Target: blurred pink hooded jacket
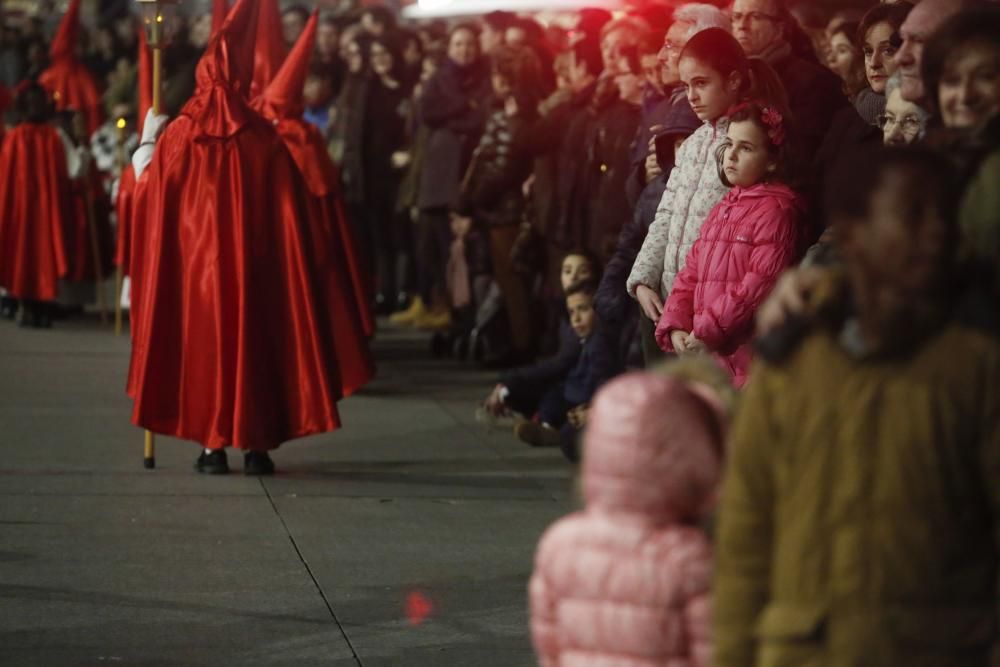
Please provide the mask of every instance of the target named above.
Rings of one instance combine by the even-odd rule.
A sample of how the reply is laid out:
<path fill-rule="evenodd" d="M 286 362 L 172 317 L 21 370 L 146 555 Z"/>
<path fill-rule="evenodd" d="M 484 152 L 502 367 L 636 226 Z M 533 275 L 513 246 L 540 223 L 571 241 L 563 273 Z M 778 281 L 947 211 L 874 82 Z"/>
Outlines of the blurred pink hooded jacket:
<path fill-rule="evenodd" d="M 531 627 L 534 646 L 542 667 L 695 667 L 709 664 L 709 590 L 711 575 L 711 547 L 707 536 L 694 523 L 713 506 L 720 478 L 725 412 L 709 388 L 675 378 L 649 373 L 633 373 L 611 382 L 600 392 L 591 409 L 585 442 L 582 475 L 585 509 L 555 522 L 541 539 L 530 584 Z"/>

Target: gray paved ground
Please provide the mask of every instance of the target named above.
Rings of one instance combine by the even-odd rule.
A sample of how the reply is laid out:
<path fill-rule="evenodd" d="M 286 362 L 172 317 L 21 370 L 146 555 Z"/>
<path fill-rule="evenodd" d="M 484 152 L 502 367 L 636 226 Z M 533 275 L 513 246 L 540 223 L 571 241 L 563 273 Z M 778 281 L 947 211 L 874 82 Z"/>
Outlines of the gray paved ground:
<path fill-rule="evenodd" d="M 48 331 L 26 331 L 0 321 L 0 665 L 318 665 L 382 667 L 517 667 L 534 665 L 528 637 L 525 589 L 535 543 L 546 525 L 572 508 L 570 472 L 555 452 L 527 450 L 504 431 L 490 433 L 474 421 L 474 406 L 488 388 L 491 375 L 428 359 L 422 337 L 389 331 L 376 344 L 380 377 L 367 390 L 343 403 L 344 430 L 288 444 L 274 456 L 282 474 L 264 481 L 239 475 L 241 459 L 229 457 L 238 474 L 203 478 L 191 469 L 198 450 L 190 443 L 159 439 L 157 471 L 141 468 L 141 433 L 129 424 L 130 405 L 122 390 L 128 355 L 127 337 L 116 338 L 90 321 L 75 321 Z M 433 608 L 422 624 L 411 624 L 404 609 L 414 593 Z"/>

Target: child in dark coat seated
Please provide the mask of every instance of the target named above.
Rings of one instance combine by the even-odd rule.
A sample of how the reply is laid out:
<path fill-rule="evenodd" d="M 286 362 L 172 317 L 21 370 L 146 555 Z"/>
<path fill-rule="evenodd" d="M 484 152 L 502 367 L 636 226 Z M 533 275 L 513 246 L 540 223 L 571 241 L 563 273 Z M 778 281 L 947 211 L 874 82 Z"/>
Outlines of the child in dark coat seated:
<path fill-rule="evenodd" d="M 566 305 L 569 319 L 560 330 L 560 349 L 556 356 L 531 365 L 514 369 L 503 374 L 484 405 L 486 411 L 495 416 L 516 412 L 529 417 L 537 414 L 537 420 L 519 423 L 514 430 L 519 439 L 534 446 L 559 446 L 570 461 L 577 461 L 577 437 L 586 421 L 586 412 L 592 397 L 600 386 L 621 370 L 614 339 L 602 331 L 593 305 L 596 283 L 589 280 L 570 287 L 566 292 Z"/>

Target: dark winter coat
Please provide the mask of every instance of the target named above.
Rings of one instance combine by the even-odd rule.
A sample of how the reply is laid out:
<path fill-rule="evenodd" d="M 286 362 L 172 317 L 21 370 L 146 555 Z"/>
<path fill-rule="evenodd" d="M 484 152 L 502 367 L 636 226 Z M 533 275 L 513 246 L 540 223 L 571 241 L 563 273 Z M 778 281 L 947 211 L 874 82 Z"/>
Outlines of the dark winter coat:
<path fill-rule="evenodd" d="M 459 199 L 457 211 L 474 217 L 478 223 L 488 227 L 520 224 L 525 204 L 522 186 L 530 174 L 532 166 L 530 158 L 515 140 L 521 126 L 525 124 L 524 114 L 509 116 L 500 108 L 491 115 L 474 153 Z"/>
<path fill-rule="evenodd" d="M 563 383 L 565 401 L 573 406 L 589 403 L 598 388 L 622 370 L 615 337 L 610 331 L 599 325 L 589 338 L 582 340 L 577 336 L 567 320 L 563 319 L 560 324 L 559 335 L 559 348 L 555 355 L 531 365 L 513 369 L 502 374 L 499 381 L 514 395 L 539 393 L 539 388 Z"/>
<path fill-rule="evenodd" d="M 605 266 L 600 286 L 595 299 L 595 307 L 601 320 L 608 323 L 624 321 L 634 309 L 634 302 L 627 293 L 624 286 L 650 226 L 654 218 L 673 166 L 672 162 L 666 165 L 660 165 L 664 173 L 644 186 L 636 200 L 635 208 L 630 219 L 621 229 L 614 254 Z M 644 145 L 648 147 L 648 127 L 659 124 L 664 128 L 660 134 L 677 135 L 690 135 L 700 127 L 702 123 L 693 112 L 685 96 L 674 96 L 657 106 L 639 129 L 639 141 L 646 136 Z M 629 183 L 636 183 L 636 170 L 641 170 L 643 179 L 645 175 L 645 156 L 640 164 L 633 163 L 633 175 Z"/>
<path fill-rule="evenodd" d="M 652 204 L 654 214 L 666 182 L 665 178 L 657 191 L 646 192 L 647 183 L 645 176 L 645 161 L 649 151 L 649 143 L 655 134 L 650 129 L 657 125 L 665 128 L 669 125 L 675 126 L 677 133 L 688 135 L 694 132 L 702 123 L 691 109 L 682 87 L 677 87 L 665 96 L 660 96 L 657 101 L 647 108 L 644 103 L 643 113 L 631 151 L 631 171 L 626 184 L 626 194 L 630 204 L 634 209 L 640 206 L 640 196 L 655 200 Z M 667 165 L 660 165 L 668 172 Z M 663 130 L 657 134 L 664 134 Z"/>
<path fill-rule="evenodd" d="M 367 75 L 351 74 L 345 81 L 337 102 L 337 119 L 335 129 L 335 138 L 343 147 L 340 169 L 344 198 L 349 203 L 359 204 L 364 201 L 365 195 L 364 172 L 364 148 L 363 144 L 365 119 L 367 107 L 369 79 Z"/>
<path fill-rule="evenodd" d="M 812 172 L 814 180 L 807 185 L 810 196 L 810 227 L 817 231 L 826 228 L 827 222 L 822 216 L 827 207 L 823 204 L 845 191 L 845 182 L 856 177 L 856 165 L 864 164 L 883 149 L 883 134 L 877 127 L 867 124 L 853 107 L 848 106 L 840 110 L 833 119 L 825 140 L 814 156 Z"/>
<path fill-rule="evenodd" d="M 583 341 L 581 351 L 577 362 L 566 378 L 564 385 L 564 397 L 567 403 L 574 406 L 589 404 L 597 390 L 606 382 L 622 371 L 619 360 L 617 337 L 608 328 L 598 325 L 590 337 Z"/>
<path fill-rule="evenodd" d="M 567 320 L 563 317 L 559 330 L 559 346 L 556 354 L 533 364 L 512 369 L 503 373 L 499 381 L 514 394 L 537 391 L 540 387 L 564 381 L 577 365 L 583 346 Z"/>
<path fill-rule="evenodd" d="M 378 202 L 380 206 L 394 206 L 403 173 L 391 166 L 391 154 L 404 148 L 406 143 L 406 121 L 409 103 L 409 92 L 402 85 L 395 89 L 384 86 L 380 80 L 373 79 L 368 83 L 365 107 L 366 112 L 362 121 L 362 147 L 363 183 L 366 203 Z"/>
<path fill-rule="evenodd" d="M 834 117 L 840 110 L 851 105 L 843 92 L 841 79 L 831 71 L 819 64 L 794 55 L 788 50 L 786 54 L 774 59 L 767 59 L 784 85 L 788 96 L 789 107 L 792 114 L 797 138 L 804 155 L 812 155 L 823 141 Z"/>
<path fill-rule="evenodd" d="M 591 84 L 573 95 L 570 100 L 557 106 L 522 130 L 523 142 L 534 161 L 533 172 L 534 180 L 531 223 L 533 227 L 546 241 L 563 249 L 569 249 L 558 235 L 557 224 L 559 214 L 559 203 L 558 188 L 560 169 L 565 166 L 564 149 L 567 132 L 578 115 L 585 114 L 594 95 L 596 84 Z"/>
<path fill-rule="evenodd" d="M 477 145 L 489 112 L 492 93 L 488 64 L 484 59 L 464 68 L 447 58 L 431 79 L 426 82 L 418 102 L 420 121 L 429 129 L 418 193 L 418 207 L 425 209 L 452 206 L 457 199 L 459 188 L 473 150 Z"/>
<path fill-rule="evenodd" d="M 558 221 L 559 235 L 571 247 L 584 247 L 603 263 L 610 259 L 620 229 L 631 216 L 631 208 L 625 195 L 625 185 L 630 169 L 631 146 L 639 123 L 639 108 L 620 100 L 616 100 L 605 106 L 577 116 L 567 134 L 561 154 L 563 159 L 559 177 L 560 212 Z"/>

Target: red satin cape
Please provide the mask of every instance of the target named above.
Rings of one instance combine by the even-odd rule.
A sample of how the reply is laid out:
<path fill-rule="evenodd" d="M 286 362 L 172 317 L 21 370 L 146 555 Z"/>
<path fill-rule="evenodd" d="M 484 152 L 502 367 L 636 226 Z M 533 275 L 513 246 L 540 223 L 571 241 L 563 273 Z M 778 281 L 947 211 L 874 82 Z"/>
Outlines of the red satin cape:
<path fill-rule="evenodd" d="M 311 226 L 314 205 L 279 137 L 265 121 L 253 115 L 236 134 L 224 139 L 207 137 L 195 119 L 182 114 L 165 129 L 151 163 L 137 186 L 132 230 L 132 353 L 129 390 L 134 399 L 133 423 L 155 432 L 193 440 L 211 448 L 229 445 L 244 449 L 271 450 L 284 441 L 337 428 L 340 424 L 336 403 L 343 393 L 338 354 L 344 329 L 355 318 L 334 312 L 327 295 Z M 368 377 L 374 372 L 370 356 L 342 361 L 367 367 Z"/>
<path fill-rule="evenodd" d="M 339 178 L 336 167 L 330 159 L 318 129 L 311 124 L 299 118 L 286 118 L 277 122 L 275 126 L 291 155 L 311 192 L 320 202 L 321 219 L 314 221 L 319 235 L 328 239 L 327 246 L 336 256 L 336 264 L 344 268 L 346 275 L 345 285 L 349 285 L 353 295 L 353 307 L 350 312 L 355 312 L 367 337 L 374 335 L 375 323 L 368 296 L 371 292 L 366 277 L 371 273 L 365 270 L 357 246 L 353 230 L 346 217 L 338 187 Z"/>
<path fill-rule="evenodd" d="M 0 155 L 0 284 L 15 297 L 47 301 L 55 300 L 58 292 L 58 282 L 69 270 L 66 235 L 70 222 L 68 211 L 71 201 L 71 185 L 67 171 L 65 149 L 57 131 L 49 125 L 25 123 L 14 128 L 5 137 Z"/>

